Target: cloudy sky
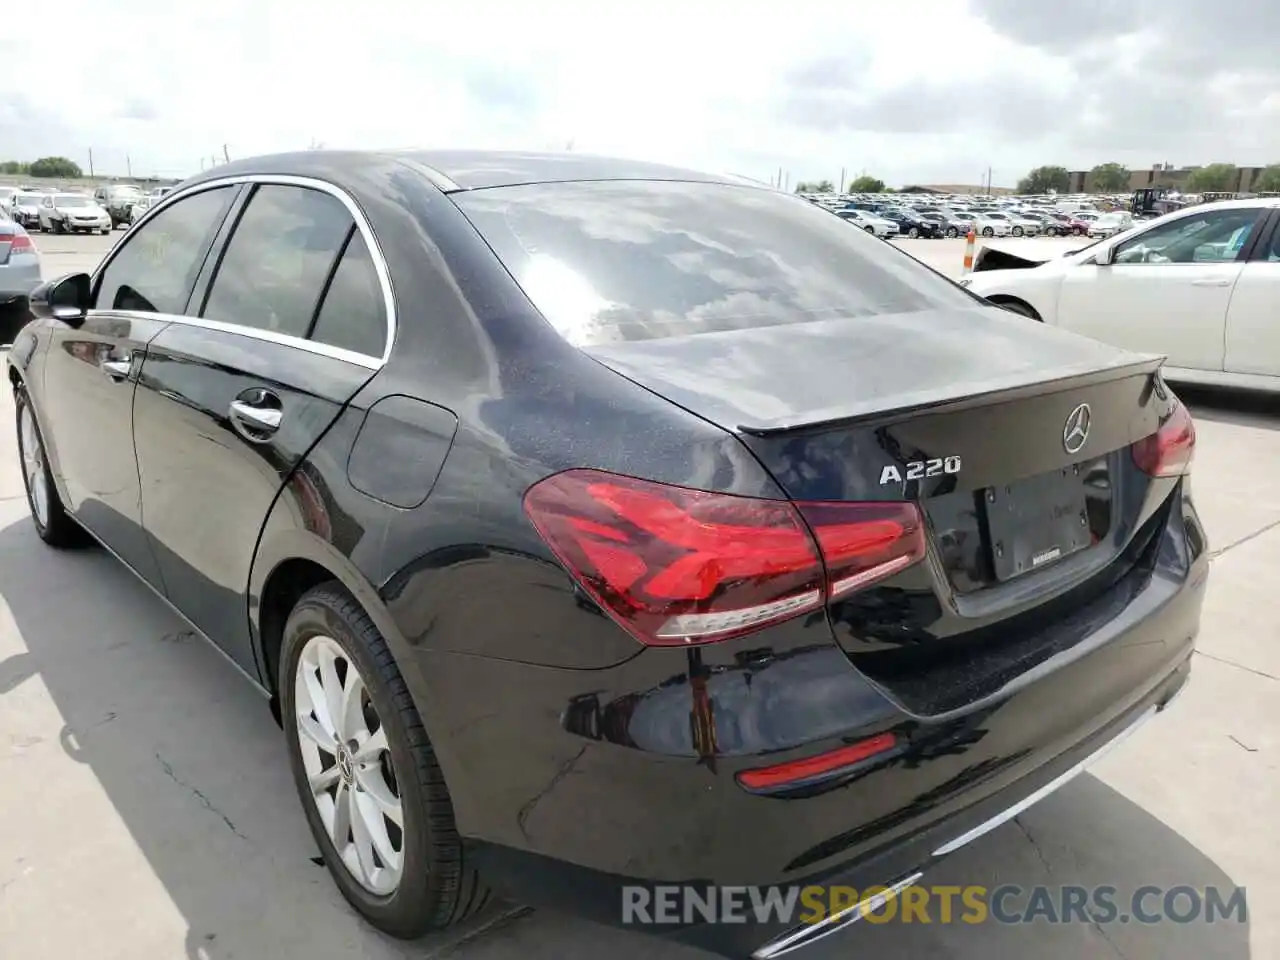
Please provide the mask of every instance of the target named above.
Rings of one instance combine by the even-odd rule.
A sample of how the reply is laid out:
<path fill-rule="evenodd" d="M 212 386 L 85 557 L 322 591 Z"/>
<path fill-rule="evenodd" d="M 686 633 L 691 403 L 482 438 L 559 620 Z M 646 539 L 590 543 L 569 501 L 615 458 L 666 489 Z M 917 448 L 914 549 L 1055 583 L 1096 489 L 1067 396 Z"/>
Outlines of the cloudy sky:
<path fill-rule="evenodd" d="M 781 167 L 795 180 L 871 173 L 891 182 L 978 182 L 991 165 L 996 185 L 1010 185 L 1034 165 L 1057 162 L 1076 170 L 1113 158 L 1134 167 L 1227 161 L 1250 165 L 1280 161 L 1280 5 L 1272 0 L 1069 0 L 917 0 L 780 3 L 761 0 L 538 0 L 449 0 L 232 0 L 195 4 L 156 0 L 61 0 L 48 24 L 28 10 L 0 41 L 0 159 L 66 154 L 87 168 L 91 147 L 97 172 L 174 175 L 196 172 L 226 145 L 232 157 L 325 144 L 331 148 L 437 146 L 575 150 L 661 160 L 768 179 Z M 64 42 L 73 53 L 51 68 L 43 52 Z"/>

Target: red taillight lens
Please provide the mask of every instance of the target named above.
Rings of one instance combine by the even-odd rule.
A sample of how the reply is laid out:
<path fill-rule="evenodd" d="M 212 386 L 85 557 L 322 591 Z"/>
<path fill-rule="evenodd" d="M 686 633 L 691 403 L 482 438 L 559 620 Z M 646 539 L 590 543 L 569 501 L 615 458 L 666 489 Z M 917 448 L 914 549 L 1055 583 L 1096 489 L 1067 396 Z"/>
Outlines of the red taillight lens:
<path fill-rule="evenodd" d="M 1174 477 L 1188 473 L 1194 456 L 1195 440 L 1195 427 L 1189 412 L 1183 404 L 1179 404 L 1157 432 L 1131 445 L 1135 464 L 1145 473 L 1154 477 Z"/>
<path fill-rule="evenodd" d="M 909 504 L 801 504 L 712 493 L 584 469 L 553 475 L 530 488 L 523 503 L 530 520 L 558 558 L 605 611 L 642 642 L 651 645 L 680 645 L 726 639 L 821 607 L 829 594 L 828 571 L 842 594 L 897 571 L 923 555 L 923 534 L 915 507 Z M 805 525 L 805 518 L 814 526 L 818 544 Z"/>
<path fill-rule="evenodd" d="M 31 239 L 26 233 L 21 234 L 16 234 L 8 238 L 10 245 L 9 251 L 11 255 L 15 253 L 24 252 L 32 252 L 36 249 Z"/>
<path fill-rule="evenodd" d="M 815 756 L 773 766 L 742 771 L 735 778 L 744 786 L 753 790 L 768 790 L 786 786 L 793 786 L 815 778 L 828 776 L 893 750 L 898 746 L 894 733 L 883 733 L 847 746 Z"/>
<path fill-rule="evenodd" d="M 912 503 L 857 503 L 825 502 L 798 504 L 798 508 L 816 535 L 827 568 L 829 599 L 836 599 L 908 567 L 924 557 L 926 550 L 925 532 L 918 508 Z"/>

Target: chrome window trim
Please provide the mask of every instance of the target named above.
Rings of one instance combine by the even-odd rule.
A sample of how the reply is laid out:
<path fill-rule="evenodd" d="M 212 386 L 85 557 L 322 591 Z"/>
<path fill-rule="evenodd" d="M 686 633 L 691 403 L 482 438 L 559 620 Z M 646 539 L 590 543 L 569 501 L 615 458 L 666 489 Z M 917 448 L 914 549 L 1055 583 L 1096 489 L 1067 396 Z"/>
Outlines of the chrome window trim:
<path fill-rule="evenodd" d="M 227 322 L 196 317 L 129 311 L 104 310 L 95 312 L 150 318 L 162 317 L 171 322 L 249 336 L 258 339 L 294 347 L 377 370 L 389 361 L 398 327 L 394 296 L 386 259 L 370 223 L 356 202 L 346 191 L 329 182 L 310 177 L 281 174 L 241 174 L 202 181 L 168 193 L 147 209 L 92 274 L 92 286 L 96 289 L 102 275 L 117 255 L 128 243 L 131 235 L 161 211 L 182 199 L 210 189 L 247 184 L 283 185 L 314 189 L 334 197 L 347 209 L 368 247 L 383 297 L 385 320 L 385 346 L 381 356 L 368 355 L 334 347 L 309 339 Z"/>
<path fill-rule="evenodd" d="M 382 359 L 322 343 L 275 332 L 236 324 L 172 314 L 125 310 L 94 310 L 94 315 L 153 321 L 235 334 L 306 351 L 310 353 L 343 361 L 372 370 L 379 370 L 385 364 Z"/>

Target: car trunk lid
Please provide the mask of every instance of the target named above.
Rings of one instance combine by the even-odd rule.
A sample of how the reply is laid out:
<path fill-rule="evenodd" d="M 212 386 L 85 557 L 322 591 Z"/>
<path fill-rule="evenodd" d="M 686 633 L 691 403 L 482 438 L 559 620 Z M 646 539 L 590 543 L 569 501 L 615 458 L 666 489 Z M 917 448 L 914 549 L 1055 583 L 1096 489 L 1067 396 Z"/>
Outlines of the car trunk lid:
<path fill-rule="evenodd" d="M 1135 466 L 1130 446 L 1157 431 L 1169 399 L 1157 374 L 1162 358 L 1129 353 L 985 307 L 967 311 L 928 312 L 830 321 L 590 347 L 585 350 L 608 367 L 736 434 L 794 500 L 811 501 L 915 502 L 924 516 L 929 540 L 929 559 L 852 598 L 831 600 L 833 626 L 854 610 L 877 625 L 872 634 L 836 628 L 836 637 L 849 654 L 903 639 L 931 644 L 990 627 L 1075 590 L 1123 561 L 1138 530 L 1152 515 L 1151 480 Z"/>

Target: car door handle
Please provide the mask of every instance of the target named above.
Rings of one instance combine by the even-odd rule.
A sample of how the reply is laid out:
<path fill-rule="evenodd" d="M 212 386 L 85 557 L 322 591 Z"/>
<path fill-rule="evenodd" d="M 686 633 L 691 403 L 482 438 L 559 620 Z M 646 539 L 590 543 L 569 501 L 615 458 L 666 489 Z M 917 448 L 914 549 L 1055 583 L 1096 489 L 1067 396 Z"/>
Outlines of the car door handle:
<path fill-rule="evenodd" d="M 246 429 L 254 434 L 272 434 L 280 427 L 282 420 L 282 411 L 276 407 L 255 405 L 241 400 L 233 400 L 230 405 L 229 411 L 232 422 L 239 428 Z"/>
<path fill-rule="evenodd" d="M 1232 281 L 1228 279 L 1200 279 L 1191 281 L 1193 286 L 1208 287 L 1225 287 L 1230 285 Z"/>
<path fill-rule="evenodd" d="M 130 374 L 132 365 L 130 357 L 126 356 L 122 358 L 103 360 L 100 365 L 103 373 L 113 380 L 118 382 L 127 378 Z"/>

